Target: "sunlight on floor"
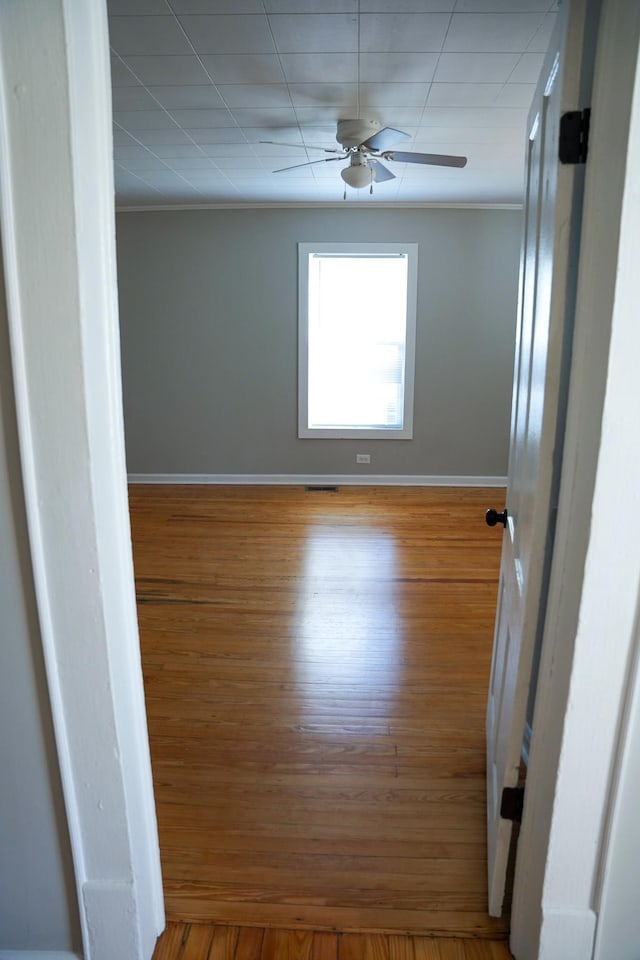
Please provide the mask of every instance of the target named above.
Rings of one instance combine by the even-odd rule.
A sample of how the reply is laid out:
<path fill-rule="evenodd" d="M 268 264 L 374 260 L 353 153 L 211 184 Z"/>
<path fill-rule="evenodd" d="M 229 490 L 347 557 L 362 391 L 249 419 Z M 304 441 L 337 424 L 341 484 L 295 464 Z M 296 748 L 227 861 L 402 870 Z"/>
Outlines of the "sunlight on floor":
<path fill-rule="evenodd" d="M 362 692 L 368 687 L 376 698 L 391 694 L 399 676 L 399 660 L 402 631 L 397 609 L 398 600 L 395 584 L 398 564 L 394 537 L 374 527 L 361 525 L 349 528 L 343 522 L 338 526 L 325 523 L 310 528 L 305 547 L 302 584 L 299 594 L 296 627 L 298 648 L 296 662 L 299 683 L 343 682 L 350 685 L 357 684 Z M 375 636 L 375 662 L 368 646 Z"/>

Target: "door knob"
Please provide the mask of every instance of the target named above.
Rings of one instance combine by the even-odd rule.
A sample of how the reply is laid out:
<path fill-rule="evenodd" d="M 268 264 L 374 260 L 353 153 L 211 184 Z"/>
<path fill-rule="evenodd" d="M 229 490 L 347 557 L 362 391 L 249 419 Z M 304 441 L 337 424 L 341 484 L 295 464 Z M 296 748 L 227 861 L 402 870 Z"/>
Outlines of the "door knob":
<path fill-rule="evenodd" d="M 506 527 L 507 522 L 508 512 L 506 508 L 500 513 L 493 508 L 491 508 L 486 511 L 485 519 L 488 526 L 492 527 L 499 523 Z"/>

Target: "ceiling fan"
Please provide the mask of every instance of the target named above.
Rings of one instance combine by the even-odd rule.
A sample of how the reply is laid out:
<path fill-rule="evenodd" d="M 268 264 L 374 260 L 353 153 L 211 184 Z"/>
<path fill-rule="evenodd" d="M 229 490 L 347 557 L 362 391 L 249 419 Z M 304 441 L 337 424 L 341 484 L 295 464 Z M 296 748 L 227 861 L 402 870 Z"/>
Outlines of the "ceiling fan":
<path fill-rule="evenodd" d="M 335 149 L 303 144 L 278 144 L 319 150 L 336 156 L 278 169 L 275 173 L 318 164 L 346 160 L 350 162 L 339 172 L 346 185 L 358 189 L 368 186 L 373 193 L 373 182 L 384 182 L 396 177 L 380 160 L 461 168 L 467 164 L 467 157 L 399 151 L 389 148 L 394 144 L 411 137 L 408 133 L 389 127 L 382 127 L 377 121 L 362 119 L 345 119 L 338 121 L 336 139 L 343 149 Z M 274 140 L 261 142 L 277 144 Z"/>

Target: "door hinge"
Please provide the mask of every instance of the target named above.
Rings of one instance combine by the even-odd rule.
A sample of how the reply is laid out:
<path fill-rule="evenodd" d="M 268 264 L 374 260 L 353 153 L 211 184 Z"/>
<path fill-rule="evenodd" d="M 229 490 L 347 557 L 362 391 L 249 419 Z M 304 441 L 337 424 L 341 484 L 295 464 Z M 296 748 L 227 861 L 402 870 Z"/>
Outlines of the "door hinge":
<path fill-rule="evenodd" d="M 579 111 L 570 111 L 563 114 L 560 121 L 559 152 L 559 161 L 564 164 L 582 164 L 586 162 L 588 150 L 588 143 L 590 119 L 590 108 Z"/>
<path fill-rule="evenodd" d="M 502 792 L 500 810 L 500 816 L 502 819 L 521 822 L 524 802 L 524 787 L 505 787 Z"/>

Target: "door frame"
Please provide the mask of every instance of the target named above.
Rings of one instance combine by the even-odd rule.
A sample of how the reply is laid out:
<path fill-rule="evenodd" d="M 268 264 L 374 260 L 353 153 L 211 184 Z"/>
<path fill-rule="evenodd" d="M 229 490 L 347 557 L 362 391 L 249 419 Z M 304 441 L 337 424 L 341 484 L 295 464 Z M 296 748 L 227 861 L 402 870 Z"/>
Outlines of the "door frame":
<path fill-rule="evenodd" d="M 599 30 L 593 92 L 590 142 L 586 173 L 572 361 L 556 535 L 541 656 L 522 828 L 519 839 L 513 901 L 511 947 L 518 960 L 563 956 L 563 960 L 592 958 L 599 908 L 607 877 L 602 868 L 607 829 L 615 803 L 614 761 L 627 733 L 621 725 L 627 697 L 627 666 L 637 660 L 638 636 L 636 619 L 640 587 L 640 560 L 637 549 L 640 538 L 640 451 L 636 414 L 640 406 L 640 382 L 632 366 L 640 348 L 637 325 L 637 268 L 633 255 L 640 243 L 640 75 L 637 71 L 640 17 L 630 0 L 605 0 Z M 618 523 L 611 510 L 622 504 Z"/>
<path fill-rule="evenodd" d="M 2 236 L 25 494 L 49 688 L 73 850 L 86 960 L 119 956 L 148 958 L 164 922 L 159 861 L 141 677 L 127 505 L 118 342 L 106 13 L 101 3 L 77 4 L 70 0 L 36 0 L 0 6 L 0 24 L 16 56 L 2 61 L 4 96 L 0 102 L 0 180 L 2 184 Z M 634 375 L 621 391 L 620 372 L 635 354 L 624 346 L 634 335 L 634 266 L 629 246 L 608 266 L 616 284 L 597 284 L 598 251 L 619 234 L 619 217 L 609 204 L 614 179 L 622 223 L 621 243 L 638 236 L 639 97 L 634 98 L 632 150 L 635 161 L 625 169 L 626 133 L 621 109 L 620 42 L 628 50 L 627 0 L 605 0 L 585 198 L 582 264 L 559 515 L 514 897 L 511 944 L 519 960 L 557 956 L 578 960 L 591 956 L 597 908 L 596 883 L 610 799 L 610 774 L 625 691 L 624 668 L 636 640 L 631 612 L 636 610 L 640 573 L 623 555 L 608 511 L 620 502 L 620 460 L 626 464 L 624 538 L 640 534 L 640 505 L 630 491 L 640 489 L 640 451 L 620 434 L 618 415 L 639 408 L 640 380 Z M 29 57 L 29 77 L 52 89 L 46 113 L 19 84 L 23 57 Z M 600 579 L 605 568 L 621 576 L 610 584 L 624 593 L 615 611 L 602 611 Z M 611 625 L 620 637 L 618 656 L 601 656 L 593 670 L 594 644 Z M 38 151 L 58 166 L 55 192 L 39 181 Z M 62 308 L 54 310 L 46 297 L 53 270 Z M 612 355 L 606 330 L 602 330 L 602 316 L 612 316 Z M 60 100 L 51 76 L 69 92 L 61 110 Z M 91 689 L 91 723 L 84 705 Z M 623 168 L 612 178 L 614 159 Z M 599 707 L 593 709 L 596 679 Z"/>
<path fill-rule="evenodd" d="M 71 846 L 85 960 L 149 960 L 164 923 L 163 895 L 140 659 L 127 495 L 118 328 L 108 29 L 105 3 L 70 0 L 31 0 L 27 3 L 0 3 L 0 226 L 22 476 L 37 606 L 51 709 Z"/>

